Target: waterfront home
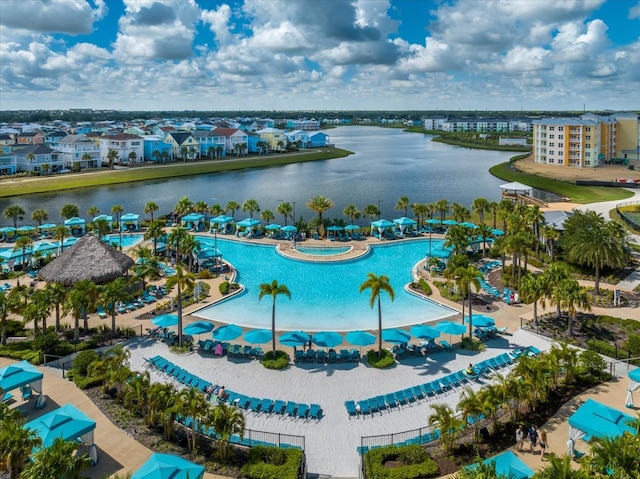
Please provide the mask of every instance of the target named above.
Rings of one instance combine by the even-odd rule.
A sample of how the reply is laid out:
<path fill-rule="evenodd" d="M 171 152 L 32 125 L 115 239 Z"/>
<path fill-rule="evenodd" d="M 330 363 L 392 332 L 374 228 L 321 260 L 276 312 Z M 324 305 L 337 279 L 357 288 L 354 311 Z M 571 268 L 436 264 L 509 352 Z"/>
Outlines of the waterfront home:
<path fill-rule="evenodd" d="M 9 154 L 15 145 L 15 135 L 8 133 L 2 133 L 0 136 L 0 151 Z"/>
<path fill-rule="evenodd" d="M 15 164 L 18 171 L 47 174 L 48 173 L 55 173 L 64 168 L 63 157 L 58 151 L 54 150 L 47 146 L 38 144 L 16 149 L 13 153 L 15 160 Z"/>
<path fill-rule="evenodd" d="M 160 163 L 172 159 L 172 145 L 164 141 L 165 136 L 147 135 L 142 137 L 143 145 L 143 153 L 144 161 L 152 161 Z"/>
<path fill-rule="evenodd" d="M 44 144 L 44 136 L 41 130 L 32 130 L 30 131 L 20 133 L 17 137 L 17 144 L 20 146 L 25 146 L 39 144 Z"/>
<path fill-rule="evenodd" d="M 64 166 L 67 168 L 99 168 L 103 165 L 100 153 L 100 147 L 85 135 L 67 135 L 60 140 L 58 144 L 58 148 L 63 159 Z"/>
<path fill-rule="evenodd" d="M 59 143 L 60 139 L 64 138 L 67 134 L 66 132 L 59 130 L 48 132 L 44 134 L 44 143 L 45 145 L 55 149 Z"/>
<path fill-rule="evenodd" d="M 233 128 L 215 128 L 213 131 L 214 134 L 225 138 L 225 148 L 227 154 L 247 154 L 248 139 L 247 132 Z"/>
<path fill-rule="evenodd" d="M 285 135 L 287 139 L 287 143 L 294 144 L 300 148 L 324 147 L 329 145 L 329 135 L 321 131 L 313 131 L 295 130 L 290 132 L 286 132 Z"/>
<path fill-rule="evenodd" d="M 99 140 L 101 158 L 105 161 L 109 161 L 109 152 L 114 150 L 117 154 L 117 158 L 121 161 L 127 162 L 130 164 L 144 162 L 144 155 L 143 140 L 140 136 L 127 133 L 119 133 L 117 134 L 101 136 Z"/>
<path fill-rule="evenodd" d="M 212 158 L 226 155 L 226 137 L 213 129 L 206 130 L 202 129 L 196 129 L 192 133 L 198 142 L 200 147 L 199 156 L 203 158 Z"/>
<path fill-rule="evenodd" d="M 15 156 L 11 155 L 5 154 L 4 155 L 0 154 L 0 175 L 11 175 L 16 173 L 17 169 L 16 165 Z"/>
<path fill-rule="evenodd" d="M 173 155 L 173 157 L 185 160 L 188 159 L 193 159 L 197 158 L 200 152 L 200 146 L 198 141 L 191 132 L 185 131 L 171 131 L 166 137 L 164 141 L 171 144 Z"/>
<path fill-rule="evenodd" d="M 256 131 L 260 136 L 261 141 L 267 143 L 270 151 L 281 151 L 286 149 L 287 141 L 284 130 L 279 129 L 275 128 L 266 128 Z"/>

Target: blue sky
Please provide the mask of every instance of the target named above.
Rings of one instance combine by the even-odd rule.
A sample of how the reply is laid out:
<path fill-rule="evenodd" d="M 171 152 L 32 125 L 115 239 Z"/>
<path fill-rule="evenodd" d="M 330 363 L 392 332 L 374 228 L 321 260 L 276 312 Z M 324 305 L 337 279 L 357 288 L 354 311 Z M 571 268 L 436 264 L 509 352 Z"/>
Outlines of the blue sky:
<path fill-rule="evenodd" d="M 325 109 L 418 110 L 522 110 L 623 110 L 640 109 L 640 0 L 232 0 L 1 0 L 0 11 L 0 110 L 76 108 L 135 110 L 321 110 Z"/>

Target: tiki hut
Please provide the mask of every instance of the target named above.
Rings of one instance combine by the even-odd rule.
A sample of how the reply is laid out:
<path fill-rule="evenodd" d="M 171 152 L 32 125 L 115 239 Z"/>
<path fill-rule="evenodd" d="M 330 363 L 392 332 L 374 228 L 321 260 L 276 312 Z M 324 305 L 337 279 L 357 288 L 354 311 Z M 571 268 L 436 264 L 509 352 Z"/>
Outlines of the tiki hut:
<path fill-rule="evenodd" d="M 81 280 L 88 279 L 95 283 L 104 283 L 125 275 L 134 262 L 131 258 L 108 244 L 104 243 L 97 237 L 92 234 L 88 234 L 79 239 L 75 244 L 58 256 L 50 263 L 43 267 L 38 274 L 40 278 L 48 282 L 57 282 L 67 285 L 72 285 Z"/>

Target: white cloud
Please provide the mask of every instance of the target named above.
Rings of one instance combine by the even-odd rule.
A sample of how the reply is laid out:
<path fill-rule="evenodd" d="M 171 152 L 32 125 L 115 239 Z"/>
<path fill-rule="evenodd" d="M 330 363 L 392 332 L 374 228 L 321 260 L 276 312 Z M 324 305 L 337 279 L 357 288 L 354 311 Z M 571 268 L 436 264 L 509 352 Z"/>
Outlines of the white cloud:
<path fill-rule="evenodd" d="M 64 33 L 74 35 L 91 33 L 93 26 L 93 22 L 103 16 L 107 12 L 103 0 L 98 1 L 96 10 L 85 0 L 49 0 L 45 2 L 38 0 L 25 0 L 9 2 L 5 0 L 0 17 L 0 25 L 15 29 L 20 29 L 46 33 Z"/>
<path fill-rule="evenodd" d="M 640 18 L 640 0 L 637 5 L 634 6 L 629 9 L 628 18 L 631 19 L 636 19 Z"/>
<path fill-rule="evenodd" d="M 219 45 L 226 45 L 231 41 L 233 37 L 229 29 L 234 25 L 228 25 L 231 18 L 231 9 L 228 4 L 223 4 L 214 10 L 204 10 L 201 17 L 204 22 L 210 25 L 210 29 L 214 34 Z"/>
<path fill-rule="evenodd" d="M 608 28 L 602 20 L 597 19 L 590 22 L 586 25 L 586 31 L 584 31 L 583 25 L 576 22 L 569 23 L 562 25 L 558 33 L 552 42 L 552 46 L 557 60 L 569 62 L 579 62 L 586 61 L 601 53 L 608 44 L 608 39 L 606 33 Z"/>

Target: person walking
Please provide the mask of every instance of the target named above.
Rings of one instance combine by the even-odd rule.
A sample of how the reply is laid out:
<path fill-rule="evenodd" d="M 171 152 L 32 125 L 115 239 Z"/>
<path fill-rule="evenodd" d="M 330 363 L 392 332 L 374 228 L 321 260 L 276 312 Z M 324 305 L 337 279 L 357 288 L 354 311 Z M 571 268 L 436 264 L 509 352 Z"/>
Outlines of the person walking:
<path fill-rule="evenodd" d="M 515 434 L 516 438 L 516 442 L 518 449 L 519 453 L 523 451 L 525 436 L 525 432 L 522 425 L 520 424 L 517 429 Z"/>
<path fill-rule="evenodd" d="M 540 457 L 541 461 L 543 461 L 544 456 L 546 448 L 548 447 L 547 438 L 547 434 L 545 430 L 541 430 L 539 434 L 539 444 L 541 452 Z"/>
<path fill-rule="evenodd" d="M 528 435 L 530 443 L 530 453 L 532 453 L 536 447 L 537 446 L 538 438 L 538 433 L 536 428 L 535 425 L 531 425 L 531 426 L 528 432 Z"/>

